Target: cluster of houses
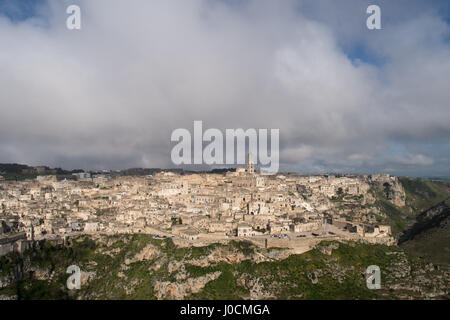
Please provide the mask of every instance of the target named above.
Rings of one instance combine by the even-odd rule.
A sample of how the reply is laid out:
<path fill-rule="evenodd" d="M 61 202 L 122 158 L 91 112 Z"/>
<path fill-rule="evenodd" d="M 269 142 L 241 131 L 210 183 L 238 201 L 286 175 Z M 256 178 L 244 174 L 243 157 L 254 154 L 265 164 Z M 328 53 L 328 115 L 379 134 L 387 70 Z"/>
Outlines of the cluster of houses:
<path fill-rule="evenodd" d="M 397 183 L 396 178 L 385 175 L 371 176 L 340 176 L 324 175 L 308 176 L 296 174 L 260 175 L 251 168 L 247 170 L 243 168 L 220 174 L 181 174 L 170 172 L 161 172 L 147 176 L 88 175 L 78 174 L 75 179 L 58 181 L 55 175 L 38 176 L 36 180 L 0 182 L 0 220 L 2 225 L 13 225 L 15 232 L 23 232 L 29 240 L 60 237 L 78 233 L 104 233 L 108 234 L 131 233 L 153 233 L 157 231 L 167 235 L 191 240 L 202 239 L 221 239 L 233 237 L 249 237 L 291 233 L 306 233 L 321 230 L 328 225 L 334 225 L 347 232 L 374 239 L 390 237 L 390 227 L 377 225 L 377 218 L 382 214 L 375 204 L 375 199 L 371 191 L 373 184 Z M 8 235 L 7 228 L 1 227 L 0 237 Z"/>

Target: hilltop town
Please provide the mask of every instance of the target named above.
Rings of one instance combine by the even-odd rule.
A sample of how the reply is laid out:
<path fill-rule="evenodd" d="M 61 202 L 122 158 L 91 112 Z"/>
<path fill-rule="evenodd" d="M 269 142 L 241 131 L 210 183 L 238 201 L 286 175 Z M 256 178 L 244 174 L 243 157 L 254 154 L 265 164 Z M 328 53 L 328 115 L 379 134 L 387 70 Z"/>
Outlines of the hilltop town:
<path fill-rule="evenodd" d="M 221 174 L 204 173 L 200 174 L 181 174 L 163 171 L 149 176 L 116 176 L 105 174 L 73 173 L 74 179 L 61 179 L 56 175 L 39 175 L 35 180 L 15 181 L 0 181 L 0 251 L 2 255 L 15 250 L 24 251 L 31 240 L 56 239 L 79 234 L 125 234 L 136 233 L 151 234 L 158 238 L 170 237 L 181 245 L 201 245 L 233 239 L 247 239 L 260 246 L 292 248 L 297 253 L 308 251 L 316 243 L 322 240 L 344 239 L 361 241 L 369 243 L 394 244 L 390 225 L 379 224 L 386 215 L 376 203 L 376 194 L 381 192 L 392 204 L 400 207 L 405 205 L 405 193 L 397 177 L 386 175 L 359 175 L 345 176 L 319 175 L 309 176 L 294 174 L 262 175 L 256 172 L 250 156 L 246 168 L 241 168 Z"/>
<path fill-rule="evenodd" d="M 261 175 L 249 157 L 245 168 L 196 173 L 173 170 L 147 169 L 130 169 L 125 171 L 71 172 L 46 168 L 15 167 L 27 172 L 4 172 L 7 178 L 0 182 L 0 299 L 286 299 L 350 299 L 431 299 L 448 298 L 449 270 L 445 253 L 447 249 L 448 187 L 446 183 L 386 175 L 306 175 L 282 173 L 275 175 Z M 363 276 L 369 265 L 379 266 L 383 273 L 381 290 L 369 290 Z M 63 285 L 68 279 L 67 268 L 73 265 L 80 267 L 81 290 L 71 290 Z"/>

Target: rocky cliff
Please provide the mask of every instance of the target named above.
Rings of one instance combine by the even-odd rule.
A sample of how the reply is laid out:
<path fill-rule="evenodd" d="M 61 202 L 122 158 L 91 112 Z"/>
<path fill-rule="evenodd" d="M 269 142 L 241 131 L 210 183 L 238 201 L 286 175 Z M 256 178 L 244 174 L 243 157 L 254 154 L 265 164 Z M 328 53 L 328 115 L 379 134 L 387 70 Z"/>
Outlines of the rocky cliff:
<path fill-rule="evenodd" d="M 170 239 L 157 240 L 145 235 L 118 235 L 74 238 L 65 245 L 48 242 L 42 243 L 22 256 L 10 255 L 1 258 L 0 295 L 2 299 L 221 299 L 433 299 L 449 298 L 449 265 L 435 264 L 411 256 L 397 246 L 374 245 L 351 242 L 322 242 L 312 250 L 301 255 L 291 254 L 287 250 L 258 248 L 247 242 L 231 242 L 227 244 L 215 244 L 205 247 L 178 248 Z M 368 265 L 378 265 L 382 272 L 382 290 L 369 290 L 366 286 L 364 274 Z M 77 264 L 82 271 L 81 289 L 71 291 L 66 288 L 67 266 Z"/>

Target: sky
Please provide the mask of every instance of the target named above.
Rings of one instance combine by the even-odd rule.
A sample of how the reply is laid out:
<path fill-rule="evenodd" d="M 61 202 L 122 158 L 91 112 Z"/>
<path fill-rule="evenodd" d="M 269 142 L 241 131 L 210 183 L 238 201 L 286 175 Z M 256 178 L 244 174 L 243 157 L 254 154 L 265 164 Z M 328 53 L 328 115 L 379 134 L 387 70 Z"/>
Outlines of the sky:
<path fill-rule="evenodd" d="M 0 163 L 11 162 L 74 169 L 122 169 L 134 167 L 174 168 L 170 156 L 174 143 L 170 141 L 172 131 L 181 127 L 192 131 L 194 120 L 202 120 L 204 128 L 232 129 L 241 128 L 280 129 L 280 170 L 304 173 L 387 173 L 395 175 L 450 177 L 450 1 L 302 0 L 191 0 L 185 1 L 145 0 L 0 0 Z M 71 3 L 81 7 L 82 30 L 68 30 L 66 9 Z M 381 30 L 367 30 L 367 7 L 373 3 L 381 7 Z"/>

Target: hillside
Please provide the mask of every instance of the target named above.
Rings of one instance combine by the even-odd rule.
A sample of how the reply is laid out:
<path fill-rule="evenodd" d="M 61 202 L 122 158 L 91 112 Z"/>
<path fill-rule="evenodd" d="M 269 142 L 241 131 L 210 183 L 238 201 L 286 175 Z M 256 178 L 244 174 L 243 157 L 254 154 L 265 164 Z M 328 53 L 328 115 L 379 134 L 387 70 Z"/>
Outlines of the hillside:
<path fill-rule="evenodd" d="M 406 229 L 410 228 L 416 222 L 416 218 L 422 213 L 450 197 L 450 188 L 448 182 L 427 180 L 418 178 L 400 177 L 399 180 L 403 188 L 405 196 L 405 206 L 400 207 L 395 205 L 387 199 L 386 195 L 382 192 L 375 192 L 376 199 L 376 203 L 384 215 L 379 222 L 390 225 L 393 233 L 396 237 L 400 237 Z"/>
<path fill-rule="evenodd" d="M 450 200 L 442 202 L 435 206 L 425 211 L 418 216 L 414 225 L 409 229 L 405 231 L 399 241 L 400 246 L 409 253 L 435 263 L 442 263 L 450 265 Z"/>
<path fill-rule="evenodd" d="M 262 249 L 245 242 L 232 242 L 226 245 L 216 244 L 206 247 L 179 248 L 170 239 L 156 240 L 146 235 L 122 235 L 118 236 L 79 237 L 69 246 L 44 241 L 33 250 L 27 251 L 22 261 L 16 254 L 1 258 L 0 296 L 22 299 L 256 299 L 390 299 L 449 298 L 449 267 L 426 263 L 407 254 L 401 248 L 355 243 L 324 242 L 309 252 L 299 255 L 290 255 L 283 249 Z M 65 286 L 67 276 L 65 269 L 72 264 L 78 265 L 83 270 L 81 291 L 68 291 Z M 382 290 L 367 290 L 364 275 L 365 268 L 374 264 L 382 269 Z"/>
<path fill-rule="evenodd" d="M 162 240 L 143 234 L 124 234 L 112 236 L 97 235 L 72 237 L 66 244 L 61 241 L 39 241 L 21 256 L 15 253 L 0 257 L 0 298 L 31 299 L 442 299 L 449 299 L 449 203 L 449 188 L 447 183 L 420 179 L 402 178 L 393 185 L 380 184 L 366 195 L 374 200 L 369 207 L 376 214 L 378 223 L 391 225 L 393 232 L 399 239 L 399 246 L 372 245 L 353 242 L 323 242 L 315 248 L 300 255 L 291 255 L 287 249 L 263 249 L 246 242 L 231 241 L 227 244 L 215 244 L 205 247 L 177 247 L 171 239 Z M 368 265 L 378 265 L 382 271 L 382 289 L 373 291 L 366 288 L 364 273 Z M 66 288 L 67 268 L 71 265 L 77 265 L 83 270 L 81 291 L 70 291 Z M 345 197 L 349 204 L 362 202 L 362 197 Z"/>
<path fill-rule="evenodd" d="M 416 178 L 400 177 L 399 179 L 402 184 L 406 194 L 406 203 L 408 207 L 410 207 L 413 212 L 420 213 L 449 198 L 450 196 L 450 183 L 443 181 L 436 181 Z"/>

